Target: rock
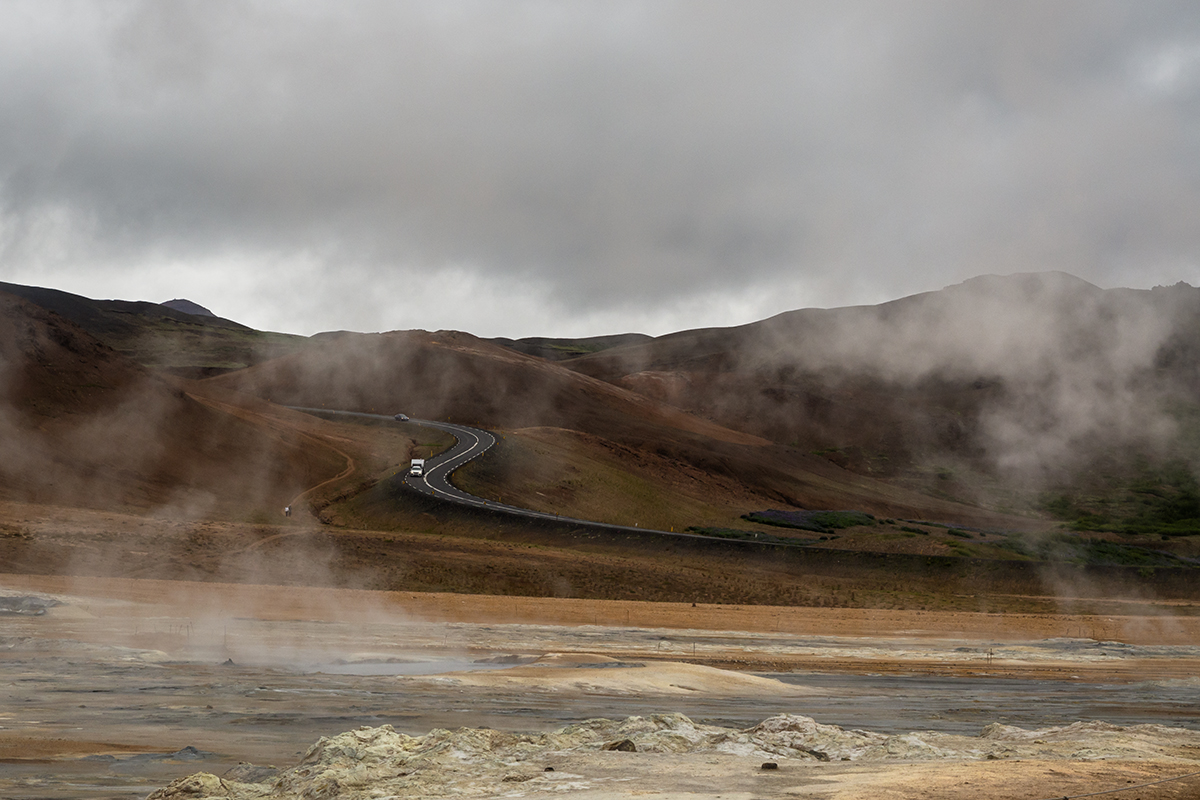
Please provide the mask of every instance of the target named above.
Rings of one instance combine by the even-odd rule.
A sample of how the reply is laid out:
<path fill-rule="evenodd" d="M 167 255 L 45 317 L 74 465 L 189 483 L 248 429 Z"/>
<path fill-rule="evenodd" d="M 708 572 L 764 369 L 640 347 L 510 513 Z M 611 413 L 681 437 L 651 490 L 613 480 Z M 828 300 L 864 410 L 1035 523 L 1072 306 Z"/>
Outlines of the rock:
<path fill-rule="evenodd" d="M 201 760 L 209 757 L 213 754 L 198 750 L 193 746 L 189 745 L 168 756 L 174 760 Z"/>
<path fill-rule="evenodd" d="M 63 604 L 55 599 L 32 596 L 0 596 L 0 615 L 41 616 L 46 614 L 48 609 Z"/>
<path fill-rule="evenodd" d="M 168 786 L 149 795 L 145 800 L 205 800 L 209 798 L 225 800 L 257 800 L 267 795 L 270 791 L 270 787 L 260 784 L 247 784 L 223 779 L 209 773 L 198 773 L 176 781 Z"/>
<path fill-rule="evenodd" d="M 261 766 L 248 763 L 242 763 L 229 769 L 221 776 L 224 780 L 250 784 L 267 783 L 279 775 L 280 770 L 272 766 Z"/>
<path fill-rule="evenodd" d="M 637 752 L 637 747 L 634 742 L 629 739 L 621 739 L 623 740 L 607 743 L 602 749 L 606 751 Z"/>
<path fill-rule="evenodd" d="M 138 754 L 130 757 L 125 761 L 136 762 L 200 761 L 215 757 L 213 753 L 199 750 L 193 746 L 189 745 L 173 753 L 148 753 Z"/>
<path fill-rule="evenodd" d="M 860 731 L 848 731 L 837 726 L 823 725 L 810 718 L 797 715 L 784 714 L 769 718 L 747 732 L 762 745 L 762 749 L 775 754 L 813 758 L 821 761 L 840 760 L 855 760 L 875 751 L 886 749 L 889 737 L 879 733 Z"/>
<path fill-rule="evenodd" d="M 575 752 L 583 759 L 612 758 L 610 752 L 720 755 L 759 759 L 763 770 L 777 769 L 784 760 L 922 761 L 1036 757 L 1092 760 L 1109 756 L 1160 758 L 1163 743 L 1200 752 L 1200 731 L 1149 725 L 1124 727 L 1092 722 L 1030 732 L 1008 726 L 989 726 L 979 738 L 926 732 L 893 736 L 820 724 L 808 717 L 780 714 L 744 731 L 698 724 L 680 713 L 628 717 L 623 720 L 592 719 L 545 733 L 512 733 L 480 728 L 436 729 L 419 738 L 396 732 L 391 726 L 365 727 L 318 740 L 295 767 L 283 770 L 241 764 L 222 779 L 204 772 L 179 780 L 151 795 L 147 800 L 256 800 L 263 797 L 314 800 L 367 800 L 380 797 L 492 797 L 496 785 L 521 783 L 522 794 L 583 790 L 588 784 L 586 778 L 547 766 L 539 773 L 527 773 L 529 762 L 568 758 Z"/>

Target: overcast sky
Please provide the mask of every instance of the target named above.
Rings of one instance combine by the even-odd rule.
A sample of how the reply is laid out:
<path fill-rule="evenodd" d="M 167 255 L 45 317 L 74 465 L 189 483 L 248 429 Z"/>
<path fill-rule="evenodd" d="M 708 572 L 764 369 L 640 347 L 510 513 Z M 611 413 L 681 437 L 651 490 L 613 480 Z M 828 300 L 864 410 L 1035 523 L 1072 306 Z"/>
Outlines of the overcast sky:
<path fill-rule="evenodd" d="M 483 335 L 583 335 L 738 324 L 794 308 L 880 302 L 982 274 L 1061 269 L 1106 287 L 1200 281 L 1200 4 L 1193 2 L 744 2 L 294 2 L 7 0 L 0 8 L 0 280 L 51 287 L 95 297 L 162 301 L 182 296 L 254 327 L 293 332 L 455 328 Z"/>

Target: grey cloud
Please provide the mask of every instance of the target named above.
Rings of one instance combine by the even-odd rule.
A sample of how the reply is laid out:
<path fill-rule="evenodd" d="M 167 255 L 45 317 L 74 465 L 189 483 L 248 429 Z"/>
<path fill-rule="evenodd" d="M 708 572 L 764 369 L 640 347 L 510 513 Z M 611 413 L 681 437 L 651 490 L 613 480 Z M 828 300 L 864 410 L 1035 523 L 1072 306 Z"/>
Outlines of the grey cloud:
<path fill-rule="evenodd" d="M 631 316 L 690 295 L 757 288 L 768 297 L 803 279 L 807 287 L 870 286 L 877 298 L 940 286 L 979 273 L 1062 268 L 1102 284 L 1142 285 L 1197 277 L 1198 144 L 1200 12 L 1189 3 L 411 3 L 128 2 L 91 6 L 57 3 L 7 4 L 0 39 L 0 253 L 10 270 L 35 262 L 112 269 L 125 259 L 209 263 L 224 253 L 263 258 L 264 272 L 293 255 L 338 269 L 399 273 L 456 266 L 542 288 L 566 310 L 630 308 Z M 830 287 L 809 298 L 815 305 L 856 299 Z"/>

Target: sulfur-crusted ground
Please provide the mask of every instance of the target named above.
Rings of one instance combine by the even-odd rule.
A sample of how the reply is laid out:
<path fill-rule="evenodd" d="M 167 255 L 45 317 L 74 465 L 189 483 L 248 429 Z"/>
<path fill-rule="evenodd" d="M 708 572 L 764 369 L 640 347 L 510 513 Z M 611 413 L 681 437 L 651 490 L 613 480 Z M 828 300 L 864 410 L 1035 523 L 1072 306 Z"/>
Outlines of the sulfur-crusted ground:
<path fill-rule="evenodd" d="M 976 738 L 927 732 L 890 735 L 819 724 L 809 717 L 779 714 L 745 730 L 696 724 L 683 714 L 671 713 L 619 720 L 595 719 L 541 734 L 522 734 L 475 728 L 436 730 L 417 738 L 396 732 L 391 726 L 365 727 L 318 740 L 295 767 L 281 770 L 243 765 L 224 776 L 196 773 L 151 794 L 148 800 L 256 800 L 262 798 L 365 800 L 388 797 L 531 797 L 562 796 L 605 798 L 638 796 L 738 797 L 751 788 L 755 797 L 824 796 L 834 798 L 897 796 L 896 792 L 920 792 L 902 796 L 943 797 L 974 784 L 973 797 L 1041 797 L 1052 786 L 1067 786 L 1086 775 L 1120 788 L 1200 771 L 1200 732 L 1154 725 L 1123 727 L 1094 722 L 1031 731 L 993 723 Z M 1200 790 L 1200 776 L 1158 784 L 1156 797 L 1179 789 Z M 992 766 L 989 762 L 1025 765 L 1015 769 Z M 914 774 L 926 776 L 920 788 L 911 780 Z M 960 778 L 958 790 L 948 784 L 952 775 Z M 693 765 L 691 776 L 680 773 Z"/>
<path fill-rule="evenodd" d="M 13 800 L 142 800 L 151 794 L 180 798 L 555 797 L 614 798 L 875 798 L 1048 800 L 1119 789 L 1118 800 L 1200 797 L 1197 777 L 1179 778 L 1200 770 L 1200 694 L 1193 617 L 1090 617 L 771 608 L 366 592 L 307 588 L 0 576 L 0 594 L 10 612 L 0 617 L 0 794 Z M 1130 634 L 1127 641 L 1087 637 L 1092 633 Z"/>

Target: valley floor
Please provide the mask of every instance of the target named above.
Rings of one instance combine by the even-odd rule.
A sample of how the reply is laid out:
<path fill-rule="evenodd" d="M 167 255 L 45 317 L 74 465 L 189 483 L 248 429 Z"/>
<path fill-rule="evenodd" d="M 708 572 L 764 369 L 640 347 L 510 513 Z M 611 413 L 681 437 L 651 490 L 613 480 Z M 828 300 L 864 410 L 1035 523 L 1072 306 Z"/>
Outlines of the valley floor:
<path fill-rule="evenodd" d="M 438 728 L 544 732 L 600 716 L 612 719 L 679 712 L 697 723 L 744 731 L 777 714 L 806 715 L 825 725 L 872 730 L 892 755 L 823 762 L 794 751 L 777 757 L 778 771 L 762 771 L 762 739 L 737 750 L 606 752 L 594 747 L 530 750 L 515 760 L 469 750 L 475 734 L 460 731 L 461 775 L 438 788 L 471 796 L 549 796 L 567 790 L 584 797 L 716 797 L 1051 798 L 1128 787 L 1140 798 L 1186 797 L 1200 788 L 1197 778 L 1140 786 L 1200 770 L 1200 734 L 1194 710 L 1200 703 L 1200 617 L 1147 615 L 984 614 L 528 598 L 145 580 L 0 575 L 0 594 L 57 601 L 43 616 L 0 616 L 0 686 L 0 797 L 23 799 L 137 798 L 194 772 L 223 774 L 244 762 L 288 768 L 320 737 L 386 724 L 414 737 Z M 1144 729 L 1086 727 L 1028 737 L 981 739 L 978 734 L 993 721 L 1038 730 L 1088 720 L 1169 726 Z M 596 735 L 638 728 L 617 722 Z M 654 737 L 630 733 L 645 749 Z"/>

